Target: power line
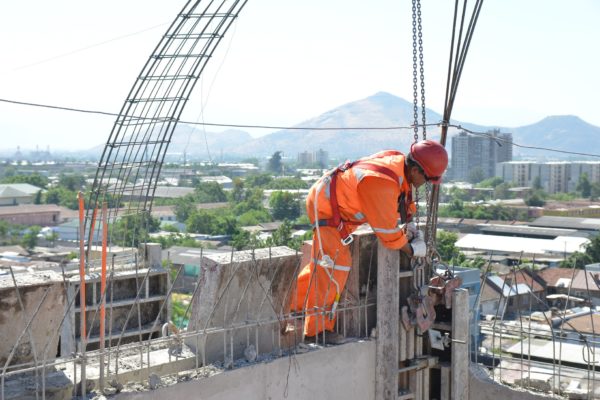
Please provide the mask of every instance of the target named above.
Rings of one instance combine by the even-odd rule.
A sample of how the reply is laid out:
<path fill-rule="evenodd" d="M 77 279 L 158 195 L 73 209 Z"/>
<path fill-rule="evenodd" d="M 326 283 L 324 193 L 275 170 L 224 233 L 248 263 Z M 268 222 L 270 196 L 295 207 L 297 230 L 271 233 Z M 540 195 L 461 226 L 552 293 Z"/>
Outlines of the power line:
<path fill-rule="evenodd" d="M 201 122 L 183 121 L 177 121 L 180 123 L 190 125 L 236 128 L 257 129 L 286 130 L 325 131 L 351 131 L 368 130 L 379 131 L 402 130 L 410 130 L 414 129 L 414 125 L 404 126 L 371 127 L 292 127 L 288 126 L 266 125 L 236 124 Z M 497 142 L 504 142 L 516 147 L 537 150 L 566 154 L 600 158 L 600 154 L 596 154 L 570 151 L 546 147 L 525 145 L 503 139 L 486 132 L 481 132 L 475 131 L 465 128 L 460 125 L 439 122 L 417 126 L 445 126 L 459 129 L 471 134 L 488 137 Z M 51 105 L 19 101 L 0 98 L 0 102 L 11 104 L 52 109 L 58 110 L 100 115 L 117 117 L 121 116 L 119 114 L 95 110 L 89 110 L 70 107 L 56 106 Z M 158 122 L 166 122 L 169 120 L 162 118 L 152 118 L 138 117 L 138 119 L 151 120 L 155 120 Z"/>
<path fill-rule="evenodd" d="M 120 36 L 109 39 L 83 47 L 64 53 L 45 59 L 28 64 L 17 67 L 11 71 L 16 71 L 27 68 L 35 66 L 52 61 L 78 53 L 89 49 L 107 44 L 116 41 L 140 34 L 152 30 L 156 29 L 167 24 L 168 23 L 163 23 L 142 30 L 130 33 Z"/>
<path fill-rule="evenodd" d="M 410 129 L 414 126 L 368 127 L 297 127 L 269 125 L 232 124 L 203 122 L 187 121 L 178 120 L 179 123 L 192 125 L 238 128 L 261 129 L 296 130 L 320 130 L 324 131 L 343 130 L 389 130 Z M 26 102 L 4 99 L 0 99 L 0 102 L 12 104 L 53 109 L 67 111 L 84 113 L 118 117 L 120 114 L 94 110 L 89 110 L 69 107 L 57 106 L 36 103 Z M 140 117 L 135 117 L 136 120 L 155 120 L 158 122 L 169 122 L 164 118 Z M 426 124 L 429 126 L 435 126 L 439 125 L 438 123 Z"/>

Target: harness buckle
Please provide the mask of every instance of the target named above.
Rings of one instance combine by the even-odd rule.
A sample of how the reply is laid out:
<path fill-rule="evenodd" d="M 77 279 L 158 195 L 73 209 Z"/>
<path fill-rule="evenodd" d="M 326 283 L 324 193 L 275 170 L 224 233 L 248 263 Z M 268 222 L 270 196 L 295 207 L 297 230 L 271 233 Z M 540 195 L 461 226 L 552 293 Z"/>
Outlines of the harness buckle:
<path fill-rule="evenodd" d="M 341 241 L 341 243 L 345 246 L 346 246 L 353 242 L 353 237 L 350 233 L 346 238 L 342 238 Z"/>

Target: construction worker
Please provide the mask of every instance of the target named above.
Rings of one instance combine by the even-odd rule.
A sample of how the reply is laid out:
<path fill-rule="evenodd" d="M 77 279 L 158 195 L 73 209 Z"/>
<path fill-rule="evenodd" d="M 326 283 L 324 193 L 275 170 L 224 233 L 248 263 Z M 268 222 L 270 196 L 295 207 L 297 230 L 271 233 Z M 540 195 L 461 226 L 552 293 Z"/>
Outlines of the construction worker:
<path fill-rule="evenodd" d="M 411 257 L 424 257 L 426 253 L 426 244 L 411 219 L 416 210 L 412 197 L 412 187 L 417 188 L 428 181 L 438 185 L 447 166 L 448 158 L 445 148 L 435 141 L 424 140 L 412 144 L 409 154 L 405 155 L 397 151 L 385 151 L 342 165 L 327 173 L 310 189 L 306 204 L 309 218 L 314 227 L 311 262 L 304 267 L 297 279 L 297 296 L 292 301 L 291 310 L 298 312 L 306 311 L 304 334 L 308 337 L 313 337 L 325 330 L 330 338 L 338 336 L 332 333 L 335 323 L 335 311 L 352 265 L 351 253 L 348 246 L 352 241 L 351 233 L 360 225 L 368 223 L 379 239 L 387 248 L 400 250 Z M 398 225 L 399 216 L 403 226 Z"/>

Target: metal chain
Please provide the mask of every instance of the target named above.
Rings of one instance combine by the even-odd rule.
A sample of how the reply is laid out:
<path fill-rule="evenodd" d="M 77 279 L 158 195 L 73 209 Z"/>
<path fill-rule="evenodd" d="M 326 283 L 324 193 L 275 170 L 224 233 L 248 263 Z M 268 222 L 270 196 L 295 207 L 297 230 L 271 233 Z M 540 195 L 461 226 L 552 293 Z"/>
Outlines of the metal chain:
<path fill-rule="evenodd" d="M 421 7 L 420 0 L 416 0 L 417 8 L 418 35 L 418 47 L 419 57 L 420 75 L 421 101 L 422 122 L 423 126 L 422 129 L 423 131 L 423 140 L 426 140 L 426 119 L 425 96 L 425 90 L 424 67 L 423 51 L 422 28 Z"/>
<path fill-rule="evenodd" d="M 418 133 L 418 88 L 417 65 L 417 0 L 412 0 L 412 20 L 413 42 L 413 103 L 414 125 L 413 127 L 414 131 L 414 142 L 417 142 L 419 138 Z"/>

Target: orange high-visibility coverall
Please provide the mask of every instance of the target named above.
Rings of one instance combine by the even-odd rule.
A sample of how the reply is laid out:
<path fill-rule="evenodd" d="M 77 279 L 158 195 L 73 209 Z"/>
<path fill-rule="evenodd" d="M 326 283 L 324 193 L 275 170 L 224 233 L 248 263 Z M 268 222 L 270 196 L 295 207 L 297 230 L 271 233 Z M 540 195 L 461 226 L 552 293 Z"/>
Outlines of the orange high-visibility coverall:
<path fill-rule="evenodd" d="M 388 175 L 375 171 L 362 168 L 358 165 L 337 173 L 337 198 L 340 214 L 349 232 L 354 231 L 361 224 L 368 223 L 385 246 L 392 249 L 399 249 L 407 243 L 407 238 L 398 225 L 398 200 L 402 192 L 407 199 L 411 199 L 411 188 L 404 175 L 404 155 L 396 152 L 382 152 L 358 161 L 382 166 L 394 172 L 398 177 L 398 182 Z M 313 229 L 313 240 L 311 262 L 304 267 L 297 278 L 297 297 L 293 299 L 291 307 L 293 311 L 306 311 L 304 331 L 306 336 L 314 336 L 324 330 L 333 331 L 335 323 L 335 316 L 322 314 L 330 311 L 335 300 L 343 291 L 352 263 L 349 247 L 342 244 L 340 232 L 333 226 L 321 226 L 317 229 Z M 308 216 L 314 227 L 315 220 L 324 220 L 332 217 L 332 206 L 330 200 L 331 173 L 327 173 L 310 189 L 306 203 Z M 333 266 L 322 262 L 324 254 L 333 259 Z M 408 213 L 413 214 L 416 206 L 412 202 L 406 205 Z"/>

